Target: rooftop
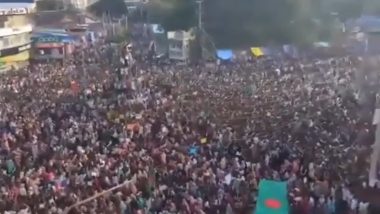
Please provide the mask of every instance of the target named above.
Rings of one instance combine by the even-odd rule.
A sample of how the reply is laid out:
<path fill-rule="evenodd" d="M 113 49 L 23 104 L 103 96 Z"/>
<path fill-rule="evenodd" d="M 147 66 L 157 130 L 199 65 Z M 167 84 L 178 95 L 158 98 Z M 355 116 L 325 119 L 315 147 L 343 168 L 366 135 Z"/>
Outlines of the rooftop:
<path fill-rule="evenodd" d="M 34 8 L 36 4 L 34 3 L 6 3 L 0 2 L 0 9 L 10 9 L 14 8 L 12 9 L 19 8 Z"/>

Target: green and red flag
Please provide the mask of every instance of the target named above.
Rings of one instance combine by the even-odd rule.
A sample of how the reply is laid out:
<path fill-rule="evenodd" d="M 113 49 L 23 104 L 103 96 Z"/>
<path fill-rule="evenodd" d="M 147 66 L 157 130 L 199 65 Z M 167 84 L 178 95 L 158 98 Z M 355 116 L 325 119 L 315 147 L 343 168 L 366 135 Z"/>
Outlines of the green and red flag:
<path fill-rule="evenodd" d="M 289 207 L 287 189 L 287 182 L 280 182 L 268 180 L 261 180 L 259 184 L 259 190 L 256 208 L 255 214 L 289 214 Z"/>

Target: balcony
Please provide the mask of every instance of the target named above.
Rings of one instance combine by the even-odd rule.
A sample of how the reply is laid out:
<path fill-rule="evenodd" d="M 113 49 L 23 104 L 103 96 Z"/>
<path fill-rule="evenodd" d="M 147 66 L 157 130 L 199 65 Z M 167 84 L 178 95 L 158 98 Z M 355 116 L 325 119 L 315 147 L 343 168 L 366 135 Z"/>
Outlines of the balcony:
<path fill-rule="evenodd" d="M 33 28 L 32 25 L 26 25 L 26 26 L 14 28 L 0 28 L 0 37 L 5 37 L 7 36 L 20 34 L 25 33 L 31 32 Z"/>

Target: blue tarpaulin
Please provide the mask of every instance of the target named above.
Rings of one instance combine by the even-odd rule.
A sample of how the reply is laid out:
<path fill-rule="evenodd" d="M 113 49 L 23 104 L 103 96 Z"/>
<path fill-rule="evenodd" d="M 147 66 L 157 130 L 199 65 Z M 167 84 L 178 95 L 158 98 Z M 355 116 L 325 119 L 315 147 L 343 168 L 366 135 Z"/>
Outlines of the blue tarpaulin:
<path fill-rule="evenodd" d="M 191 146 L 189 149 L 189 155 L 194 156 L 196 156 L 198 152 L 198 147 L 195 146 Z"/>
<path fill-rule="evenodd" d="M 233 54 L 232 50 L 225 49 L 223 50 L 217 50 L 217 52 L 216 53 L 218 58 L 222 60 L 231 60 L 233 58 Z"/>

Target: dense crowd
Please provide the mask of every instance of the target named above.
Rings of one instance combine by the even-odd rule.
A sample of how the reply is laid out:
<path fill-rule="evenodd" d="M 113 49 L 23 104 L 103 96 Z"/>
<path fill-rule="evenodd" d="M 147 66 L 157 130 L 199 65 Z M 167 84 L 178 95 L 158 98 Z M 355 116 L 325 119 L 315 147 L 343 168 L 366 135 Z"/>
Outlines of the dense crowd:
<path fill-rule="evenodd" d="M 287 181 L 292 214 L 368 214 L 372 206 L 368 200 L 353 194 L 353 187 L 367 188 L 368 161 L 374 132 L 371 122 L 375 93 L 369 81 L 377 78 L 361 71 L 361 61 L 356 58 L 343 57 L 324 60 L 274 60 L 266 59 L 208 66 L 155 66 L 137 62 L 133 72 L 124 68 L 115 69 L 105 66 L 70 66 L 40 65 L 20 72 L 3 75 L 0 80 L 1 172 L 0 213 L 77 213 L 120 214 L 139 213 L 230 214 L 251 213 L 255 206 L 260 178 Z M 85 204 L 79 202 L 92 196 L 96 196 Z M 106 191 L 115 186 L 120 187 L 111 191 Z"/>

